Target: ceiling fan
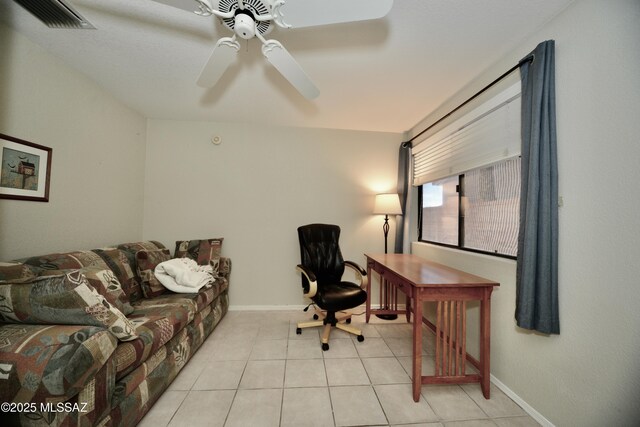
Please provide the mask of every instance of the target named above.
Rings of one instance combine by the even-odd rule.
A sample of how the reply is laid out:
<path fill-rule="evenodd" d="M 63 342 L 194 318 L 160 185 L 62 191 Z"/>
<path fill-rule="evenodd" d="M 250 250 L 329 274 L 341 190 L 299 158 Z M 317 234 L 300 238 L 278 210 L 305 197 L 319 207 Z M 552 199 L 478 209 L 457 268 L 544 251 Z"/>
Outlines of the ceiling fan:
<path fill-rule="evenodd" d="M 255 37 L 262 42 L 262 53 L 273 66 L 306 98 L 313 99 L 319 95 L 319 91 L 300 66 L 279 41 L 264 38 L 276 26 L 287 29 L 315 26 L 382 18 L 389 12 L 393 4 L 393 0 L 153 0 L 153 1 L 188 11 L 204 17 L 212 16 L 220 18 L 223 24 L 235 33 L 230 37 L 223 37 L 218 40 L 209 59 L 205 65 L 197 81 L 200 87 L 213 87 L 233 61 L 240 48 L 237 37 L 248 40 Z"/>

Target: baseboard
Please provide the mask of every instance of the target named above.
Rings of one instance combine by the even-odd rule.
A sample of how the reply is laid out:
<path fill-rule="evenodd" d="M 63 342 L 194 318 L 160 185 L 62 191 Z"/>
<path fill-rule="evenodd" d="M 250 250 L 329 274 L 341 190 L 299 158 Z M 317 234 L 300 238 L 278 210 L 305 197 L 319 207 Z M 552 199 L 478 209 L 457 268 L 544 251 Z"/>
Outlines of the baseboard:
<path fill-rule="evenodd" d="M 492 374 L 490 376 L 491 382 L 503 392 L 517 404 L 529 415 L 544 427 L 555 427 L 553 423 L 548 420 L 519 396 L 512 390 L 499 380 Z"/>
<path fill-rule="evenodd" d="M 229 305 L 229 311 L 288 311 L 303 310 L 307 305 Z"/>
<path fill-rule="evenodd" d="M 269 310 L 278 311 L 287 311 L 302 310 L 308 306 L 304 305 L 229 305 L 229 311 L 271 311 Z M 398 303 L 398 309 L 404 310 L 404 305 Z M 382 308 L 379 306 L 372 306 L 372 309 Z"/>

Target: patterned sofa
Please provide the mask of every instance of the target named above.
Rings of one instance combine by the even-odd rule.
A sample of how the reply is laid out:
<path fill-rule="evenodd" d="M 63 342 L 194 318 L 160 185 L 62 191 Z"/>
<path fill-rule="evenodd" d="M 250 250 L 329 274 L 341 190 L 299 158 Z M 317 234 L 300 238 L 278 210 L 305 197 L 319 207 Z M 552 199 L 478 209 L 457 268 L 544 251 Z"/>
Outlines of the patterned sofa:
<path fill-rule="evenodd" d="M 222 239 L 205 240 L 177 242 L 175 256 L 189 256 L 201 264 L 211 264 L 217 277 L 212 286 L 202 289 L 196 294 L 177 294 L 166 291 L 151 273 L 156 264 L 170 258 L 169 251 L 159 242 L 151 241 L 122 244 L 109 248 L 51 254 L 0 264 L 0 426 L 132 426 L 138 423 L 228 311 L 228 289 L 231 260 L 220 256 Z"/>

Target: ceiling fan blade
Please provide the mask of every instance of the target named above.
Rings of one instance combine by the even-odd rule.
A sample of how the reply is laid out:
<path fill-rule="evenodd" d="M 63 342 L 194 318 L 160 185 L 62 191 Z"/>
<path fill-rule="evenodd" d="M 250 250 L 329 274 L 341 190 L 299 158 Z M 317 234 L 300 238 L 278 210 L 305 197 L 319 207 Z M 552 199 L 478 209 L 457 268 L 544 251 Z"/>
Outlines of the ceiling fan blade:
<path fill-rule="evenodd" d="M 152 1 L 170 6 L 177 8 L 200 15 L 211 15 L 212 6 L 209 0 L 152 0 Z"/>
<path fill-rule="evenodd" d="M 393 0 L 287 0 L 282 4 L 276 4 L 275 9 L 275 14 L 280 15 L 279 20 L 284 21 L 284 25 L 277 22 L 281 26 L 297 28 L 366 20 L 382 18 L 389 12 L 393 4 Z"/>
<path fill-rule="evenodd" d="M 302 95 L 308 99 L 314 99 L 319 95 L 319 91 L 300 66 L 286 49 L 282 45 L 281 43 L 275 40 L 266 40 L 262 48 L 263 54 L 269 61 Z"/>
<path fill-rule="evenodd" d="M 235 39 L 235 37 L 225 37 L 218 40 L 209 59 L 205 65 L 197 81 L 197 85 L 202 87 L 209 88 L 214 86 L 235 58 L 236 55 L 240 48 L 239 44 Z"/>

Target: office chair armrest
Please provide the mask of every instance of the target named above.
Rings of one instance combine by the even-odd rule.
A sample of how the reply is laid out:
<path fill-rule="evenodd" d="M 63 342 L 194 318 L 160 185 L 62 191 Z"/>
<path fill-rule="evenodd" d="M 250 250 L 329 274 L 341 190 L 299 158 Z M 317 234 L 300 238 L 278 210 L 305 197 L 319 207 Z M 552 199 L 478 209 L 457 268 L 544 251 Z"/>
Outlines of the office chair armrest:
<path fill-rule="evenodd" d="M 367 289 L 368 281 L 368 277 L 366 271 L 360 266 L 356 263 L 352 261 L 344 261 L 345 267 L 348 267 L 355 271 L 358 276 L 360 283 L 361 288 L 365 289 L 366 290 Z"/>
<path fill-rule="evenodd" d="M 317 291 L 317 280 L 315 274 L 309 269 L 302 265 L 297 265 L 296 269 L 305 277 L 308 283 L 308 290 L 303 285 L 304 295 L 306 297 L 311 298 L 316 295 Z"/>

